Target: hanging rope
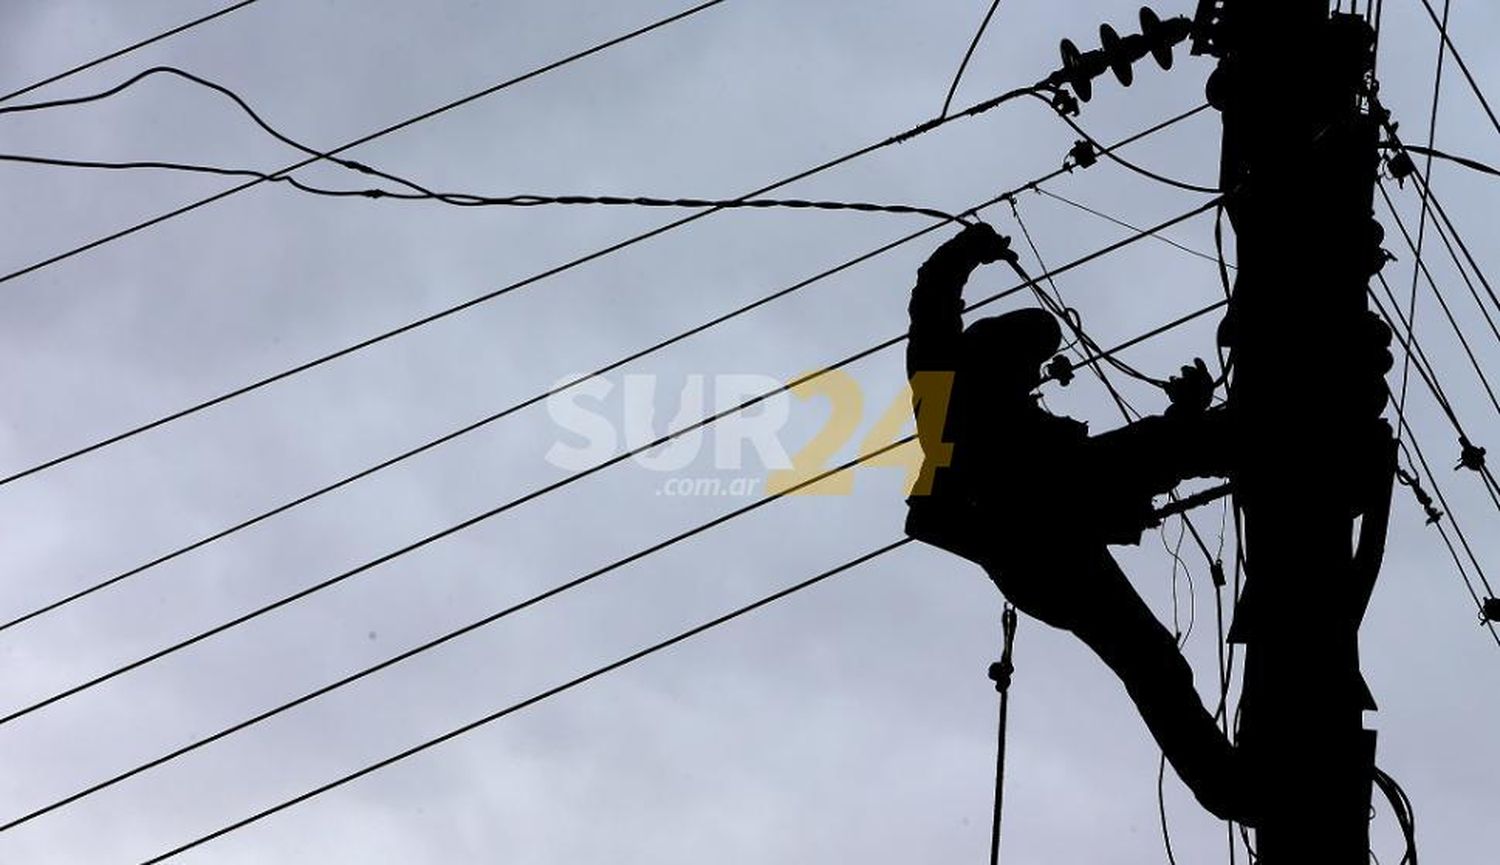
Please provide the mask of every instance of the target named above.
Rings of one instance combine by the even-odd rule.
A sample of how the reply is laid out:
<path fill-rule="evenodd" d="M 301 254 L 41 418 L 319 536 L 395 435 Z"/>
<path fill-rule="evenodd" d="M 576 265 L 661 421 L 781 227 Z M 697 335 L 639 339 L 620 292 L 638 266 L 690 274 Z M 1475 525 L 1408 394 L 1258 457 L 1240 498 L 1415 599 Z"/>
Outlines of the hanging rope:
<path fill-rule="evenodd" d="M 989 677 L 994 683 L 999 696 L 999 715 L 997 741 L 997 757 L 990 857 L 990 865 L 998 865 L 1003 796 L 1008 706 L 1008 692 L 1014 670 L 1012 651 L 1017 622 L 1016 608 L 1007 601 L 1002 615 L 1003 647 L 1000 661 L 989 666 Z"/>

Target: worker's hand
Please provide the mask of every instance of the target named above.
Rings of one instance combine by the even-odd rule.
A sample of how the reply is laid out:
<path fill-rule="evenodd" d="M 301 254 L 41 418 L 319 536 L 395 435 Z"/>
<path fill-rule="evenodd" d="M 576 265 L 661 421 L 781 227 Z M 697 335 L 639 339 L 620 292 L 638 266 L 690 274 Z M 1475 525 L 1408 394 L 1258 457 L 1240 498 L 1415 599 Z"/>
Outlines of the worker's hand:
<path fill-rule="evenodd" d="M 1015 260 L 1016 256 L 1011 247 L 1010 239 L 997 233 L 989 224 L 978 222 L 965 227 L 960 233 L 942 245 L 934 255 L 934 259 L 943 258 L 970 266 L 992 263 L 1003 260 Z"/>
<path fill-rule="evenodd" d="M 1214 380 L 1202 358 L 1195 358 L 1194 365 L 1181 367 L 1181 375 L 1170 379 L 1164 387 L 1171 403 L 1166 415 L 1193 414 L 1202 414 L 1211 404 L 1215 387 Z"/>

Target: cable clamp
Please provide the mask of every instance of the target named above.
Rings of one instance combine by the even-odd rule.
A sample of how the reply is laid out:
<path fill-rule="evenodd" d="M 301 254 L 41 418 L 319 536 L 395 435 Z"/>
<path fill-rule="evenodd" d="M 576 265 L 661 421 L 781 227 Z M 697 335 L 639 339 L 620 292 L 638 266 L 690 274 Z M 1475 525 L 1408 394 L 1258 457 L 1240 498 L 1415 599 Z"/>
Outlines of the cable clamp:
<path fill-rule="evenodd" d="M 1426 525 L 1436 525 L 1443 517 L 1443 512 L 1437 508 L 1433 499 L 1422 487 L 1418 479 L 1403 469 L 1397 468 L 1397 479 L 1401 485 L 1412 489 L 1413 494 L 1426 513 L 1427 517 Z"/>
<path fill-rule="evenodd" d="M 1076 167 L 1085 169 L 1090 168 L 1098 162 L 1099 151 L 1092 142 L 1085 140 L 1077 140 L 1068 153 L 1068 157 Z"/>
<path fill-rule="evenodd" d="M 1069 91 L 1059 88 L 1052 91 L 1051 106 L 1063 117 L 1078 117 L 1081 113 L 1081 109 L 1078 101 Z"/>
<path fill-rule="evenodd" d="M 1455 466 L 1455 470 L 1466 469 L 1482 473 L 1485 469 L 1486 449 L 1474 445 L 1465 437 L 1460 437 L 1460 443 L 1462 448 L 1459 463 Z"/>

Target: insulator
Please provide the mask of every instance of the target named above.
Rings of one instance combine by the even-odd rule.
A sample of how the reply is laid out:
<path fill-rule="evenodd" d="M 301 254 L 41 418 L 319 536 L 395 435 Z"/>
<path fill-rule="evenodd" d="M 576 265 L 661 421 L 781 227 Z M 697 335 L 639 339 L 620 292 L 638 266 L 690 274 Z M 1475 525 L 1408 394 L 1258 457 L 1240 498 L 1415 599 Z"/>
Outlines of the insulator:
<path fill-rule="evenodd" d="M 1082 101 L 1087 102 L 1092 99 L 1092 75 L 1085 67 L 1083 54 L 1071 40 L 1064 38 L 1060 44 L 1060 51 L 1065 78 Z"/>
<path fill-rule="evenodd" d="M 1133 61 L 1125 47 L 1124 42 L 1111 25 L 1106 23 L 1100 25 L 1099 30 L 1102 48 L 1108 60 L 1109 67 L 1119 82 L 1128 88 L 1133 82 Z"/>
<path fill-rule="evenodd" d="M 1170 70 L 1173 65 L 1173 47 L 1190 36 L 1194 25 L 1188 18 L 1175 17 L 1163 22 L 1155 12 L 1148 7 L 1142 7 L 1139 14 L 1142 35 L 1150 53 L 1162 70 Z"/>

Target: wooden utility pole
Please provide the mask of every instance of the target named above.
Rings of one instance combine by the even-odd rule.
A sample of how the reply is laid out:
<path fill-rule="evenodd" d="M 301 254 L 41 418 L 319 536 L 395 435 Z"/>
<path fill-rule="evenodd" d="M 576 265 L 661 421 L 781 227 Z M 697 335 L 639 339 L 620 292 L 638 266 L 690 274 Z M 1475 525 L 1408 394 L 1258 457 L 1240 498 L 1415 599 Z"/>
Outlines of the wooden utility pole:
<path fill-rule="evenodd" d="M 1247 645 L 1238 743 L 1254 809 L 1259 863 L 1267 865 L 1366 865 L 1375 738 L 1363 725 L 1363 712 L 1375 708 L 1360 673 L 1358 631 L 1383 550 L 1393 458 L 1390 429 L 1382 420 L 1387 333 L 1368 314 L 1366 286 L 1381 262 L 1381 231 L 1373 220 L 1372 198 L 1378 163 L 1377 121 L 1369 115 L 1374 37 L 1361 16 L 1331 13 L 1327 0 L 1204 0 L 1197 23 L 1198 49 L 1221 58 L 1208 92 L 1224 123 L 1222 183 L 1236 237 L 1239 272 L 1220 339 L 1230 350 L 1235 371 L 1229 403 L 1235 430 L 1231 446 L 1236 500 L 1245 517 L 1246 586 L 1232 638 Z"/>

